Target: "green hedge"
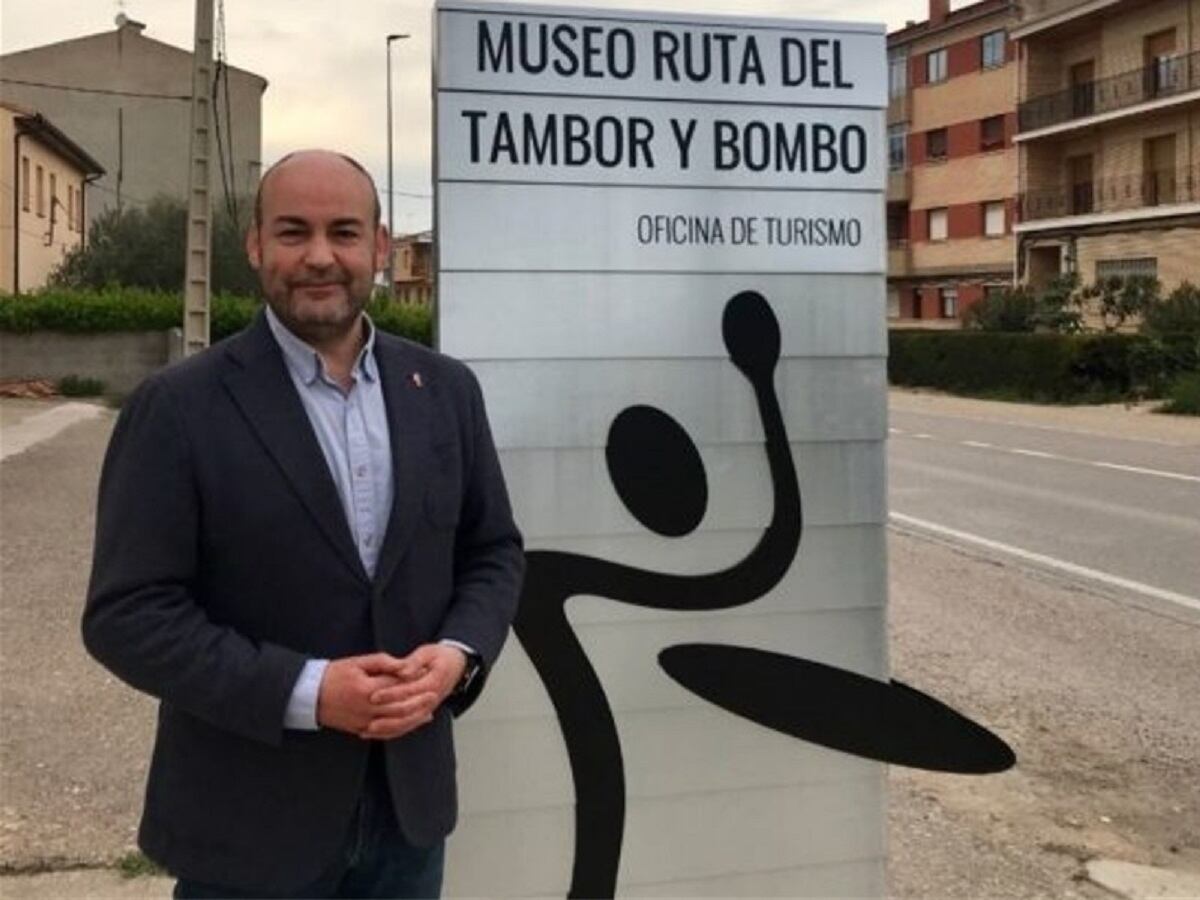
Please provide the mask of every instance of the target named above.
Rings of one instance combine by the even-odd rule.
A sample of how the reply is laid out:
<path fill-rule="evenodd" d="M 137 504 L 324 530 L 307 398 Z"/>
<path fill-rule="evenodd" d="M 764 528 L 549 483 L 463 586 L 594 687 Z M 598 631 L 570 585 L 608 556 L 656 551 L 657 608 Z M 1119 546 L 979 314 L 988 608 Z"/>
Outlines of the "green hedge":
<path fill-rule="evenodd" d="M 180 295 L 125 288 L 115 288 L 102 291 L 51 289 L 34 294 L 0 296 L 0 331 L 27 333 L 43 330 L 76 333 L 127 331 L 159 331 L 180 326 L 182 321 L 182 299 Z M 380 329 L 429 345 L 433 339 L 430 307 L 405 305 L 381 299 L 371 301 L 367 309 Z M 211 298 L 211 339 L 218 341 L 246 327 L 260 306 L 257 298 L 220 295 Z"/>
<path fill-rule="evenodd" d="M 1160 396 L 1179 373 L 1197 370 L 1200 359 L 1200 338 L 1196 335 L 1170 335 L 1154 338 L 1138 335 L 1112 334 L 995 333 L 968 331 L 893 331 L 889 333 L 889 381 L 895 385 L 930 387 L 961 394 L 1054 402 L 1098 402 L 1140 396 Z"/>

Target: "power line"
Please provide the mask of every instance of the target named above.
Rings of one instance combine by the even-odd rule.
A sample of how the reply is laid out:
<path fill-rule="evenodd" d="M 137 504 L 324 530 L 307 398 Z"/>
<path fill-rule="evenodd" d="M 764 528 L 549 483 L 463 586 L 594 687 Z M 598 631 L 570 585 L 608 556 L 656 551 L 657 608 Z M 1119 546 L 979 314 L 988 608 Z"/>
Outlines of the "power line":
<path fill-rule="evenodd" d="M 11 84 L 57 90 L 105 95 L 183 101 L 191 101 L 190 95 L 178 95 L 161 93 L 126 91 L 85 87 L 74 85 L 55 84 L 4 77 L 0 77 L 0 82 Z"/>

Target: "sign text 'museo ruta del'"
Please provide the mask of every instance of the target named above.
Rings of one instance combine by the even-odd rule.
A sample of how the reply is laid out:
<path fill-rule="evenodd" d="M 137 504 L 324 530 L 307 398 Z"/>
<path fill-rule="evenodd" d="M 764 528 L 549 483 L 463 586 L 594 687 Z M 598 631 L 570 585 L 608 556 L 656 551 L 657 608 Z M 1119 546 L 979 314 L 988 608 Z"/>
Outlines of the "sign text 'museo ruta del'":
<path fill-rule="evenodd" d="M 735 93 L 741 102 L 851 104 L 870 91 L 848 57 L 861 36 L 810 35 L 639 23 L 588 24 L 572 21 L 479 18 L 468 24 L 473 52 L 459 63 L 469 70 L 459 72 L 465 85 L 488 85 L 488 90 L 538 87 L 545 91 L 572 94 L 686 97 L 700 102 Z M 743 169 L 753 172 L 858 174 L 864 172 L 878 148 L 862 123 L 798 118 L 767 109 L 750 119 L 712 114 L 701 118 L 678 110 L 672 115 L 649 115 L 641 111 L 518 110 L 477 105 L 456 110 L 464 126 L 467 158 L 471 164 L 652 170 L 664 168 L 686 171 L 695 168 L 721 172 Z"/>

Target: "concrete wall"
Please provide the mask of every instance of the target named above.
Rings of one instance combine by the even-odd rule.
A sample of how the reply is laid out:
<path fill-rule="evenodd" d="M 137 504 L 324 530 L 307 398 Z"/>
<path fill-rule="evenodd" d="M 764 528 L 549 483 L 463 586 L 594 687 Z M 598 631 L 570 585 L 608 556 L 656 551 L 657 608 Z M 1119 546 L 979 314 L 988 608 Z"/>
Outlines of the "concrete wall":
<path fill-rule="evenodd" d="M 1 83 L 0 97 L 42 112 L 106 168 L 107 174 L 88 190 L 88 222 L 102 210 L 116 205 L 118 187 L 125 203 L 143 203 L 161 193 L 185 200 L 187 191 L 190 103 L 182 100 L 83 93 Z M 128 24 L 117 30 L 4 55 L 0 61 L 7 78 L 130 92 L 191 96 L 192 53 L 147 37 Z M 239 194 L 253 194 L 261 170 L 261 96 L 267 85 L 264 78 L 232 67 L 229 72 L 235 186 Z M 225 135 L 224 94 L 222 90 L 217 108 Z M 222 190 L 213 150 L 214 190 Z"/>
<path fill-rule="evenodd" d="M 18 155 L 14 158 L 15 111 L 0 107 L 0 294 L 27 291 L 41 287 L 70 250 L 79 245 L 82 238 L 82 228 L 78 213 L 84 175 L 70 162 L 44 146 L 33 135 L 22 135 Z M 19 267 L 14 265 L 14 190 L 17 196 L 16 211 L 16 248 L 19 253 Z M 24 202 L 26 195 L 23 160 L 28 160 L 28 206 Z M 41 185 L 41 196 L 39 204 L 39 170 Z M 19 274 L 19 285 L 14 280 L 14 274 Z"/>
<path fill-rule="evenodd" d="M 28 334 L 0 333 L 0 380 L 46 379 L 56 381 L 68 375 L 96 378 L 104 382 L 106 393 L 124 394 L 133 390 L 145 377 L 179 357 L 183 339 L 178 328 L 162 332 L 122 332 L 91 334 L 69 334 L 53 332 L 36 332 Z"/>

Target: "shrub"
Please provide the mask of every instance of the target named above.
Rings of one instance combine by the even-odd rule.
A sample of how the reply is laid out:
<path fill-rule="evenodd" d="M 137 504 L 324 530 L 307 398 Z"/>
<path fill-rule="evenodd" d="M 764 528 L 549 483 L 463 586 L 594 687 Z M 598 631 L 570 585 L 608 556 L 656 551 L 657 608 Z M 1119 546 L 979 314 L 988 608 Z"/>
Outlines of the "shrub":
<path fill-rule="evenodd" d="M 50 288 L 37 294 L 0 296 L 0 331 L 27 333 L 40 330 L 80 333 L 123 331 L 160 331 L 182 326 L 182 298 L 177 294 L 115 287 L 100 291 Z M 367 306 L 368 311 L 380 329 L 429 345 L 432 339 L 431 309 L 426 306 L 405 305 L 385 299 L 374 299 Z M 210 308 L 210 336 L 214 343 L 246 327 L 260 308 L 262 302 L 253 297 L 223 294 L 213 296 Z"/>
<path fill-rule="evenodd" d="M 1173 334 L 1193 334 L 1200 335 L 1200 288 L 1186 281 L 1181 284 L 1166 298 L 1150 304 L 1146 307 L 1141 328 L 1142 333 L 1158 336 Z"/>
<path fill-rule="evenodd" d="M 963 394 L 1054 402 L 1096 402 L 1129 396 L 1138 387 L 1131 361 L 1136 346 L 1146 340 L 1134 335 L 1075 335 L 1040 333 L 934 332 L 896 331 L 889 334 L 889 380 L 894 384 L 931 387 Z"/>
<path fill-rule="evenodd" d="M 92 397 L 104 395 L 105 385 L 100 379 L 75 375 L 68 375 L 60 379 L 57 385 L 58 392 L 64 397 Z"/>
<path fill-rule="evenodd" d="M 1005 289 L 998 294 L 985 297 L 970 307 L 965 314 L 964 321 L 967 328 L 993 332 L 1030 332 L 1034 330 L 1038 301 L 1036 295 L 1027 287 L 1018 287 L 1014 289 Z"/>
<path fill-rule="evenodd" d="M 1175 414 L 1200 415 L 1200 372 L 1190 372 L 1179 377 L 1170 388 L 1168 402 L 1161 407 L 1160 411 Z"/>

